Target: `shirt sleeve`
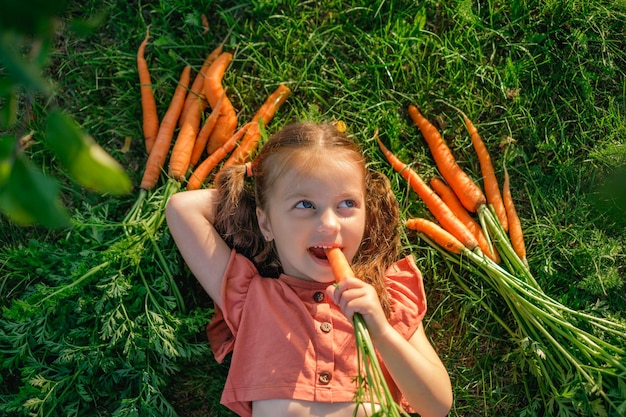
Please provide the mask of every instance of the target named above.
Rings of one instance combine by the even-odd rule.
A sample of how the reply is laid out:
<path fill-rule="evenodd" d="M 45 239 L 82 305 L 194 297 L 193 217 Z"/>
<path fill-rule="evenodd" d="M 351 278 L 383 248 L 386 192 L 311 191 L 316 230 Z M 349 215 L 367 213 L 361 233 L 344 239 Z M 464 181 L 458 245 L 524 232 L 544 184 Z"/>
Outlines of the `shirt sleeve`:
<path fill-rule="evenodd" d="M 251 281 L 259 273 L 251 261 L 233 249 L 222 281 L 221 296 L 222 309 L 216 304 L 214 316 L 206 328 L 207 336 L 216 361 L 222 363 L 227 355 L 232 352 Z"/>
<path fill-rule="evenodd" d="M 405 339 L 409 339 L 414 334 L 426 313 L 427 305 L 422 275 L 416 265 L 412 256 L 408 256 L 393 264 L 388 270 L 386 276 L 386 283 L 389 295 L 391 312 L 390 317 L 390 321 L 393 327 L 400 332 Z"/>

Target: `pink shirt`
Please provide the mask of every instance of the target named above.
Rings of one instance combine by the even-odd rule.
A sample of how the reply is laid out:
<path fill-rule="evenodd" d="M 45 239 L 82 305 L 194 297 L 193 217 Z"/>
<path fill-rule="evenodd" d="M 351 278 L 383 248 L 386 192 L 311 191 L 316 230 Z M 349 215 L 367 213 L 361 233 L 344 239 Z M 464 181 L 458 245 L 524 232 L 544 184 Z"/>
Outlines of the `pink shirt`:
<path fill-rule="evenodd" d="M 233 250 L 223 281 L 222 292 L 222 309 L 216 306 L 215 316 L 207 328 L 207 334 L 217 362 L 222 362 L 229 353 L 233 354 L 221 402 L 241 416 L 252 416 L 252 401 L 268 399 L 292 399 L 319 402 L 354 402 L 357 370 L 356 349 L 353 324 L 325 294 L 326 284 L 298 279 L 283 274 L 277 279 L 261 277 L 252 262 Z M 391 307 L 390 323 L 408 340 L 416 330 L 426 311 L 426 301 L 421 274 L 410 256 L 397 262 L 388 269 L 386 277 Z M 398 403 L 408 406 L 388 374 L 387 382 Z"/>

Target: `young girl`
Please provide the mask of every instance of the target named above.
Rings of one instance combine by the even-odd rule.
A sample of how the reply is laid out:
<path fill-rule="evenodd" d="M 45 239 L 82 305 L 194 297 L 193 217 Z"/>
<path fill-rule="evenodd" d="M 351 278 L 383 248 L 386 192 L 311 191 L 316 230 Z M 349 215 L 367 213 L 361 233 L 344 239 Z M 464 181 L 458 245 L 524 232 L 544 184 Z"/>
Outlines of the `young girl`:
<path fill-rule="evenodd" d="M 360 149 L 334 126 L 309 123 L 294 123 L 283 128 L 262 147 L 252 164 L 232 166 L 218 176 L 215 189 L 181 192 L 170 197 L 166 212 L 169 228 L 186 263 L 214 302 L 216 314 L 206 331 L 217 361 L 221 361 L 232 352 L 231 364 L 221 402 L 241 416 L 352 416 L 355 410 L 357 364 L 352 315 L 357 312 L 363 315 L 396 402 L 424 417 L 447 415 L 452 404 L 452 390 L 448 373 L 425 335 L 422 319 L 427 309 L 422 279 L 411 255 L 399 260 L 400 245 L 398 204 L 386 177 L 368 169 Z M 336 286 L 324 248 L 339 246 L 353 266 L 355 277 L 347 277 Z M 356 415 L 365 415 L 365 407 L 359 407 Z"/>

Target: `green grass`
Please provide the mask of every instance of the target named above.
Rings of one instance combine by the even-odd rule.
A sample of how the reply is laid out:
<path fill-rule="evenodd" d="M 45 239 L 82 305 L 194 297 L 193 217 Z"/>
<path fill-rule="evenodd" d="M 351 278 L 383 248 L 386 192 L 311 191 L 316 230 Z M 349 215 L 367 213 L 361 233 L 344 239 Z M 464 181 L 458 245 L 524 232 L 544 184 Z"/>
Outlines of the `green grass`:
<path fill-rule="evenodd" d="M 139 94 L 134 53 L 149 26 L 152 37 L 147 53 L 160 114 L 164 113 L 183 65 L 190 64 L 196 71 L 209 51 L 226 39 L 225 49 L 236 55 L 224 81 L 241 121 L 249 120 L 265 98 L 281 82 L 294 91 L 266 130 L 269 135 L 291 120 L 343 120 L 375 166 L 389 175 L 406 217 L 426 214 L 420 201 L 388 167 L 371 139 L 376 129 L 390 148 L 427 178 L 436 173 L 427 148 L 406 112 L 408 104 L 418 105 L 426 117 L 436 122 L 462 166 L 477 180 L 480 171 L 461 118 L 444 101 L 462 109 L 477 125 L 501 174 L 501 162 L 506 158 L 517 208 L 525 230 L 531 270 L 549 295 L 576 309 L 596 309 L 623 321 L 626 298 L 623 177 L 626 160 L 626 2 L 616 1 L 391 1 L 368 7 L 357 1 L 298 2 L 294 1 L 204 2 L 193 0 L 130 1 L 88 1 L 70 5 L 67 18 L 104 16 L 102 23 L 90 36 L 76 36 L 65 27 L 59 34 L 48 73 L 56 84 L 55 104 L 69 111 L 98 142 L 126 167 L 135 185 L 139 183 L 146 158 L 141 136 Z M 36 415 L 103 415 L 132 415 L 134 399 L 138 415 L 146 415 L 154 398 L 153 415 L 230 415 L 218 404 L 227 366 L 214 364 L 204 340 L 203 326 L 210 314 L 210 301 L 187 271 L 165 229 L 156 237 L 185 297 L 187 314 L 171 307 L 171 295 L 150 247 L 139 250 L 137 263 L 144 269 L 147 287 L 132 268 L 121 268 L 117 277 L 102 274 L 72 287 L 73 281 L 117 249 L 121 221 L 134 202 L 135 195 L 117 198 L 95 195 L 79 188 L 61 171 L 39 138 L 26 152 L 49 173 L 61 178 L 65 203 L 78 224 L 71 232 L 18 227 L 0 217 L 0 296 L 3 313 L 0 325 L 0 395 L 13 415 L 27 415 L 26 403 Z M 451 374 L 456 399 L 451 416 L 538 415 L 534 378 L 522 367 L 514 343 L 477 300 L 465 293 L 454 280 L 455 270 L 425 243 L 408 232 L 403 242 L 424 273 L 428 296 L 427 331 Z M 124 351 L 124 342 L 104 333 L 102 314 L 113 314 L 123 304 L 136 313 L 136 332 L 119 333 L 136 338 L 139 348 Z M 156 360 L 163 350 L 142 327 L 152 311 L 168 323 L 182 328 L 167 335 L 180 351 Z M 503 314 L 505 307 L 477 277 L 462 275 L 493 309 Z M 74 379 L 81 383 L 78 395 L 63 397 L 53 384 Z M 147 307 L 131 303 L 134 298 L 146 300 L 146 287 L 159 299 Z M 66 289 L 50 299 L 43 312 L 32 307 L 57 288 Z M 41 130 L 36 117 L 22 125 L 22 130 Z M 44 114 L 47 104 L 33 99 L 34 115 Z M 210 20 L 210 32 L 204 35 L 200 17 L 204 12 Z M 119 152 L 127 136 L 134 139 L 129 153 Z M 499 144 L 513 140 L 506 153 Z M 161 379 L 141 382 L 141 375 Z M 119 391 L 126 380 L 133 389 Z"/>

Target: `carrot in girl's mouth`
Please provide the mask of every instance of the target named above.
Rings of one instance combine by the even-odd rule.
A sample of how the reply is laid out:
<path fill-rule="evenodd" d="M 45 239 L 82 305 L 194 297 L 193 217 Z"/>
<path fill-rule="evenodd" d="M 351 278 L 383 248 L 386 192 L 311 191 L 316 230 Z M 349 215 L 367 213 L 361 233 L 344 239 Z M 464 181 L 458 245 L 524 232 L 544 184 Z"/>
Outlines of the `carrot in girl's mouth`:
<path fill-rule="evenodd" d="M 333 247 L 329 248 L 323 248 L 330 263 L 333 275 L 337 283 L 341 282 L 345 277 L 354 275 L 351 268 L 349 263 L 341 249 L 338 247 Z"/>

